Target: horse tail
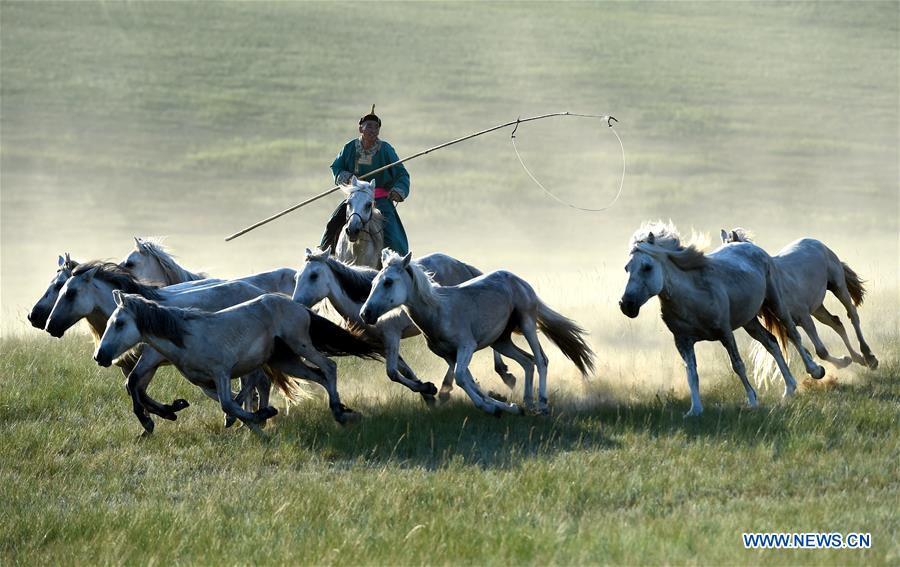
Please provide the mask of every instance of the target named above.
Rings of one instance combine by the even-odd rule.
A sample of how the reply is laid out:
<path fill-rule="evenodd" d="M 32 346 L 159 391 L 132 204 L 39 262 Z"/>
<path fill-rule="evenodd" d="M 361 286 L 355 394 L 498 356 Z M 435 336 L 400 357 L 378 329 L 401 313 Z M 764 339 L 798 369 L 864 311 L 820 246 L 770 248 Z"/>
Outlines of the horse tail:
<path fill-rule="evenodd" d="M 296 403 L 304 399 L 309 399 L 314 396 L 298 384 L 298 382 L 280 370 L 270 365 L 263 365 L 262 369 L 271 382 L 290 403 Z"/>
<path fill-rule="evenodd" d="M 352 327 L 348 330 L 319 315 L 309 311 L 310 321 L 309 333 L 314 347 L 327 356 L 354 356 L 371 359 L 379 358 L 383 353 L 384 348 L 382 343 L 365 334 L 361 327 Z"/>
<path fill-rule="evenodd" d="M 860 306 L 863 302 L 866 292 L 863 281 L 848 264 L 841 262 L 845 280 L 848 291 L 855 306 Z"/>
<path fill-rule="evenodd" d="M 775 336 L 783 357 L 787 360 L 789 355 L 787 349 L 788 335 L 788 331 L 786 327 L 776 315 L 769 305 L 764 304 L 759 312 L 758 316 L 764 328 Z"/>
<path fill-rule="evenodd" d="M 584 376 L 594 372 L 594 362 L 595 354 L 585 340 L 586 331 L 572 320 L 556 312 L 543 303 L 539 302 L 537 326 L 576 366 Z"/>

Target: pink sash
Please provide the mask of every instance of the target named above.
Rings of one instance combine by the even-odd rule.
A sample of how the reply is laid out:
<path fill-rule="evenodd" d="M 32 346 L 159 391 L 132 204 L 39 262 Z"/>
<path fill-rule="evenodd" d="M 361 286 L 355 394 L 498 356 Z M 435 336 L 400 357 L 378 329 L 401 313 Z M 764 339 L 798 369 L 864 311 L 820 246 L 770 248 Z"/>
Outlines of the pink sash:
<path fill-rule="evenodd" d="M 375 200 L 376 199 L 385 198 L 389 197 L 390 191 L 391 190 L 383 188 L 377 187 L 376 186 L 374 193 Z"/>

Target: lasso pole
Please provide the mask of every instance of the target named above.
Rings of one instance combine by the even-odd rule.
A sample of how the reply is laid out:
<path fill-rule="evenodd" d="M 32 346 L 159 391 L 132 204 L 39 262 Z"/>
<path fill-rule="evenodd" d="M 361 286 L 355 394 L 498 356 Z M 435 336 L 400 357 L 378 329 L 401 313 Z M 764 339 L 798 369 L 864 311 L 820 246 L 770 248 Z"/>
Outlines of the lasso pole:
<path fill-rule="evenodd" d="M 589 115 L 566 112 L 556 112 L 533 117 L 521 118 L 499 125 L 438 145 L 379 168 L 359 177 L 359 179 L 366 179 L 394 166 L 411 160 L 429 153 L 452 145 L 496 130 L 526 122 L 557 116 L 570 116 L 600 118 L 606 119 L 609 126 L 616 118 L 605 115 Z M 306 205 L 326 196 L 340 189 L 340 185 L 336 185 L 331 188 L 289 208 L 283 210 L 271 216 L 245 228 L 225 238 L 225 241 L 230 241 L 257 228 L 275 220 Z"/>

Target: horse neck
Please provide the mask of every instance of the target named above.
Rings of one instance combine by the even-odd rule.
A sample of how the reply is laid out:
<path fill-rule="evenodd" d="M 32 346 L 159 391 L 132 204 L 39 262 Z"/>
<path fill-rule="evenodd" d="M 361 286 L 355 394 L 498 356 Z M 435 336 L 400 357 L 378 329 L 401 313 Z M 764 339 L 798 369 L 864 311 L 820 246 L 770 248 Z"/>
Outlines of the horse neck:
<path fill-rule="evenodd" d="M 698 301 L 698 291 L 699 287 L 696 280 L 704 268 L 689 270 L 683 270 L 666 258 L 661 261 L 664 277 L 663 288 L 659 295 L 663 311 L 675 305 L 683 305 Z"/>
<path fill-rule="evenodd" d="M 335 276 L 331 276 L 334 278 L 335 284 L 329 287 L 329 291 L 327 298 L 332 304 L 341 316 L 346 320 L 358 323 L 362 323 L 359 313 L 363 303 L 355 301 L 348 295 L 340 284 Z"/>
<path fill-rule="evenodd" d="M 419 326 L 426 335 L 430 334 L 425 330 L 435 328 L 443 318 L 442 311 L 442 304 L 432 285 L 416 285 L 413 276 L 410 276 L 410 284 L 408 289 L 407 300 L 403 306 L 403 308 L 414 322 Z"/>

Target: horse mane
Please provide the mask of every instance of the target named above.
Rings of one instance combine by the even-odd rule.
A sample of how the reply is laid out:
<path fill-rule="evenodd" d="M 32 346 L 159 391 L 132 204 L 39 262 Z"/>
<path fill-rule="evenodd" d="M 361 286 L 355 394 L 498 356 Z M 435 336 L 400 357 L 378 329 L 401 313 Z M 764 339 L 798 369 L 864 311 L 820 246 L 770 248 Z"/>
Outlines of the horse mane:
<path fill-rule="evenodd" d="M 337 243 L 346 220 L 347 201 L 345 199 L 338 207 L 334 214 L 329 220 L 325 228 L 325 232 L 322 243 L 322 250 L 330 248 L 332 255 L 337 249 Z"/>
<path fill-rule="evenodd" d="M 309 260 L 318 261 L 323 261 L 331 270 L 344 292 L 355 302 L 363 302 L 367 299 L 372 287 L 372 283 L 378 271 L 367 267 L 359 266 L 352 266 L 344 263 L 332 256 L 311 256 Z"/>
<path fill-rule="evenodd" d="M 168 340 L 180 348 L 184 348 L 184 339 L 186 335 L 190 334 L 183 322 L 203 317 L 210 314 L 197 309 L 187 308 L 164 307 L 141 296 L 125 296 L 124 301 L 124 306 L 135 318 L 136 325 L 141 332 Z"/>
<path fill-rule="evenodd" d="M 95 270 L 93 276 L 109 284 L 115 289 L 119 289 L 126 293 L 140 295 L 149 299 L 161 299 L 162 296 L 159 291 L 160 286 L 143 283 L 127 270 L 115 263 L 102 261 L 88 261 L 77 266 L 72 273 L 73 277 Z"/>
<path fill-rule="evenodd" d="M 416 263 L 411 262 L 406 268 L 406 272 L 410 275 L 412 282 L 412 287 L 411 292 L 417 297 L 422 298 L 428 307 L 434 309 L 440 306 L 440 297 L 435 293 L 435 289 L 440 286 L 434 281 L 433 276 L 422 267 Z M 385 263 L 385 267 L 394 266 L 402 267 L 403 257 L 395 252 L 391 251 L 387 257 Z"/>
<path fill-rule="evenodd" d="M 682 244 L 682 237 L 672 222 L 654 221 L 656 222 L 645 222 L 631 237 L 630 246 L 631 250 L 638 249 L 655 256 L 661 256 L 669 258 L 675 266 L 683 270 L 692 270 L 701 268 L 707 265 L 708 259 L 700 246 L 706 244 L 708 239 L 693 231 L 691 238 L 686 245 Z M 653 242 L 649 242 L 651 233 L 653 237 Z"/>
<path fill-rule="evenodd" d="M 207 274 L 203 272 L 193 273 L 181 266 L 174 260 L 174 256 L 166 250 L 162 243 L 162 239 L 157 237 L 145 237 L 140 240 L 141 244 L 140 252 L 147 254 L 156 260 L 162 269 L 167 284 L 175 284 L 190 281 L 194 281 L 207 278 Z"/>

